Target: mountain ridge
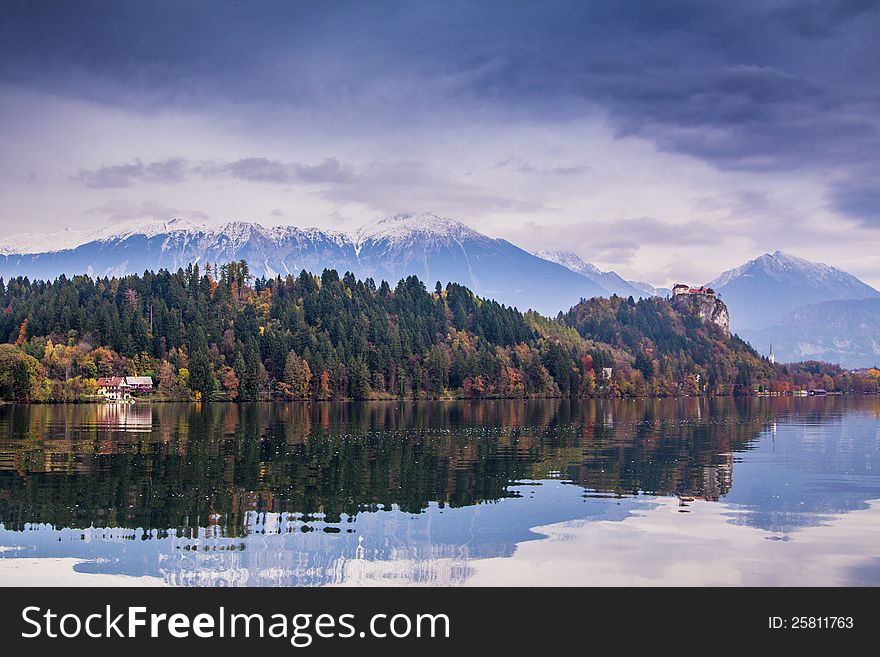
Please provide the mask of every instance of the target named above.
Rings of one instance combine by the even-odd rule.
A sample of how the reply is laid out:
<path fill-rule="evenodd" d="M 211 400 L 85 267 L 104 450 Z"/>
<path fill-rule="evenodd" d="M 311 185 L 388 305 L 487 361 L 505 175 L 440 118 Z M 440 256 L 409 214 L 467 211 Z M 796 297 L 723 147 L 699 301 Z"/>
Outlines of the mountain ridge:
<path fill-rule="evenodd" d="M 195 263 L 247 260 L 255 276 L 297 274 L 304 269 L 318 274 L 326 268 L 352 272 L 359 277 L 381 278 L 393 282 L 414 274 L 427 281 L 463 283 L 482 296 L 494 298 L 505 304 L 553 315 L 566 310 L 583 298 L 607 295 L 612 292 L 569 269 L 537 257 L 506 240 L 488 237 L 459 221 L 424 212 L 399 214 L 377 220 L 350 232 L 288 226 L 268 227 L 255 222 L 233 221 L 214 227 L 182 220 L 134 222 L 101 229 L 68 233 L 58 238 L 32 235 L 8 239 L 0 250 L 0 276 L 23 276 L 51 280 L 61 274 L 119 275 L 159 268 L 177 269 Z M 51 244 L 54 250 L 45 250 L 44 244 Z"/>
<path fill-rule="evenodd" d="M 652 296 L 668 296 L 672 293 L 669 289 L 655 287 L 648 283 L 626 280 L 614 271 L 603 271 L 594 265 L 586 262 L 575 253 L 561 250 L 540 250 L 533 253 L 538 257 L 554 262 L 574 271 L 593 281 L 617 295 L 625 297 L 646 298 Z"/>
<path fill-rule="evenodd" d="M 705 285 L 714 289 L 727 304 L 731 312 L 731 327 L 734 331 L 763 329 L 774 324 L 799 307 L 834 300 L 880 298 L 880 292 L 852 275 L 838 268 L 822 263 L 814 262 L 776 250 L 773 254 L 766 253 L 736 268 L 724 272 Z"/>

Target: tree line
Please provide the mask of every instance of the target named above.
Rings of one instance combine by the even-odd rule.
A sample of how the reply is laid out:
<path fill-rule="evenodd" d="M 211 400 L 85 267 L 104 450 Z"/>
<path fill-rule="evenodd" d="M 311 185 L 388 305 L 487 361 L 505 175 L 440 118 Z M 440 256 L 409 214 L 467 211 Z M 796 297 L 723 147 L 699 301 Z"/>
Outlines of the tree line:
<path fill-rule="evenodd" d="M 331 400 L 335 399 L 632 396 L 698 394 L 744 395 L 760 387 L 796 386 L 795 372 L 773 365 L 736 337 L 727 339 L 711 325 L 677 312 L 664 299 L 591 299 L 552 319 L 477 297 L 466 287 L 452 282 L 429 289 L 413 275 L 392 286 L 327 269 L 323 273 L 253 278 L 245 261 L 118 277 L 61 276 L 53 281 L 0 280 L 0 399 L 23 401 L 79 401 L 93 397 L 98 376 L 153 376 L 159 398 L 244 401 L 271 399 Z M 831 385 L 854 386 L 851 375 L 828 365 L 819 375 L 832 377 Z"/>

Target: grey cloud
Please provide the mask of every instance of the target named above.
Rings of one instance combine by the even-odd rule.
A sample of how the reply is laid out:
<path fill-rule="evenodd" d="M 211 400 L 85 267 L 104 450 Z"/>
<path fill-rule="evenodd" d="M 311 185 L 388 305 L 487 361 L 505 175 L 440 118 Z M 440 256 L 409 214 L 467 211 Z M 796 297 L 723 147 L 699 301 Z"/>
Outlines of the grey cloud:
<path fill-rule="evenodd" d="M 193 168 L 194 172 L 208 176 L 225 175 L 247 181 L 282 184 L 303 183 L 311 183 L 315 184 L 347 182 L 352 178 L 353 174 L 350 168 L 342 165 L 334 158 L 328 158 L 316 165 L 308 165 L 272 160 L 262 157 L 249 157 L 230 162 L 214 163 L 198 165 Z"/>
<path fill-rule="evenodd" d="M 827 38 L 833 36 L 839 27 L 846 22 L 877 9 L 877 0 L 822 0 L 814 2 L 803 2 L 798 5 L 785 5 L 770 12 L 775 16 L 795 33 L 802 37 L 809 39 L 818 38 Z"/>
<path fill-rule="evenodd" d="M 0 21 L 0 95 L 31 89 L 117 107 L 139 115 L 168 111 L 222 120 L 232 116 L 241 132 L 292 139 L 311 129 L 332 145 L 352 137 L 381 153 L 390 136 L 414 136 L 418 158 L 470 129 L 535 126 L 535 134 L 600 117 L 617 136 L 647 139 L 664 151 L 686 154 L 722 169 L 792 177 L 792 172 L 841 182 L 829 192 L 829 208 L 861 222 L 862 232 L 878 227 L 869 180 L 880 179 L 880 7 L 877 0 L 744 0 L 712 3 L 701 0 L 546 0 L 542 3 L 454 0 L 441 3 L 381 2 L 292 3 L 268 0 L 258 10 L 234 0 L 192 0 L 170 12 L 164 3 L 108 3 L 97 0 L 54 4 L 49 11 L 33 11 L 32 3 L 9 0 Z M 310 164 L 248 156 L 221 162 L 132 162 L 80 172 L 74 179 L 91 188 L 122 188 L 147 183 L 174 183 L 188 177 L 225 177 L 263 185 L 304 185 L 309 193 L 339 202 L 358 201 L 380 210 L 421 207 L 471 216 L 487 211 L 544 212 L 549 210 L 518 199 L 517 192 L 491 193 L 459 177 L 415 161 L 391 160 L 356 166 L 331 158 Z M 727 228 L 758 241 L 815 239 L 797 216 L 772 212 L 756 199 L 733 206 Z M 580 169 L 567 163 L 539 166 L 524 153 L 498 163 L 499 168 L 529 175 L 574 176 Z M 633 221 L 597 226 L 597 233 L 628 230 L 650 244 L 677 234 L 674 227 Z M 695 224 L 678 238 L 707 244 L 709 229 Z"/>
<path fill-rule="evenodd" d="M 590 258 L 612 265 L 628 265 L 634 261 L 638 253 L 639 245 L 632 242 L 622 241 L 607 244 L 595 250 L 594 255 Z"/>
<path fill-rule="evenodd" d="M 186 175 L 186 165 L 183 159 L 173 158 L 145 164 L 138 159 L 129 164 L 103 166 L 94 170 L 81 170 L 72 178 L 90 188 L 122 188 L 131 186 L 138 183 L 162 183 L 166 184 L 182 182 Z"/>
<path fill-rule="evenodd" d="M 0 32 L 0 81 L 150 110 L 171 105 L 204 108 L 228 101 L 246 119 L 257 120 L 261 107 L 300 108 L 349 129 L 386 131 L 464 117 L 491 122 L 524 116 L 547 123 L 579 116 L 600 106 L 619 135 L 642 135 L 668 150 L 687 153 L 726 168 L 772 170 L 808 167 L 855 167 L 879 160 L 878 117 L 880 113 L 880 4 L 875 0 L 793 0 L 708 3 L 702 0 L 592 0 L 548 0 L 538 3 L 448 1 L 434 4 L 402 1 L 317 3 L 266 2 L 260 11 L 234 0 L 194 1 L 170 13 L 161 3 L 106 3 L 86 0 L 74 6 L 59 2 L 47 16 L 31 10 L 30 3 L 9 3 Z M 286 175 L 268 168 L 261 174 L 268 177 Z"/>
<path fill-rule="evenodd" d="M 257 157 L 248 157 L 229 161 L 198 162 L 177 158 L 145 164 L 137 159 L 134 164 L 110 165 L 93 170 L 81 170 L 73 179 L 89 187 L 111 188 L 132 186 L 136 184 L 159 182 L 175 183 L 198 177 L 210 179 L 227 177 L 247 182 L 275 185 L 302 185 L 315 188 L 315 193 L 327 199 L 340 202 L 362 202 L 377 210 L 393 212 L 402 208 L 429 207 L 446 212 L 476 214 L 493 210 L 532 212 L 542 210 L 541 206 L 488 192 L 481 187 L 460 181 L 449 175 L 439 174 L 423 162 L 408 160 L 378 161 L 358 166 L 341 162 L 335 158 L 327 158 L 317 164 L 307 164 Z"/>
<path fill-rule="evenodd" d="M 335 158 L 329 158 L 316 165 L 310 165 L 272 160 L 262 157 L 249 157 L 231 161 L 195 162 L 180 158 L 173 158 L 144 164 L 139 158 L 132 163 L 102 166 L 93 170 L 79 170 L 72 180 L 93 188 L 112 188 L 127 187 L 143 183 L 178 183 L 195 176 L 210 177 L 226 176 L 246 181 L 278 184 L 348 182 L 354 177 L 352 171 L 338 162 Z"/>
<path fill-rule="evenodd" d="M 671 249 L 682 246 L 690 246 L 714 248 L 718 246 L 719 237 L 717 225 L 707 221 L 693 221 L 675 224 L 667 223 L 652 217 L 634 217 L 610 221 L 592 221 L 581 226 L 555 226 L 528 220 L 512 237 L 516 243 L 527 244 L 539 238 L 541 248 L 576 252 L 589 262 L 601 262 L 607 265 L 628 265 L 635 261 L 639 252 L 643 247 L 660 246 Z"/>

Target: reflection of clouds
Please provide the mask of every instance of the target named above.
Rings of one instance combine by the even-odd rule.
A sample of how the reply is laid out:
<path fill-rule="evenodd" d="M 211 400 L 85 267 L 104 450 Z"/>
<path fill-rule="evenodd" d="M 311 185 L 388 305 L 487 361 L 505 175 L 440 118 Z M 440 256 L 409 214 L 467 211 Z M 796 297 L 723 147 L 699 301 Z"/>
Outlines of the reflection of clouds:
<path fill-rule="evenodd" d="M 162 579 L 148 576 L 133 576 L 87 573 L 78 571 L 77 567 L 84 561 L 76 558 L 20 558 L 10 559 L 0 558 L 0 586 L 20 587 L 25 586 L 68 586 L 93 587 L 122 586 L 126 587 L 145 586 L 160 586 L 164 583 Z"/>
<path fill-rule="evenodd" d="M 548 538 L 520 544 L 512 558 L 470 561 L 474 574 L 467 581 L 467 585 L 598 586 L 824 586 L 865 585 L 873 582 L 852 580 L 876 559 L 880 535 L 880 500 L 868 501 L 868 508 L 838 516 L 825 525 L 806 528 L 785 540 L 778 534 L 730 522 L 731 516 L 741 513 L 737 508 L 721 503 L 695 502 L 682 514 L 674 498 L 661 498 L 657 507 L 636 513 L 621 522 L 569 522 L 536 528 Z"/>
<path fill-rule="evenodd" d="M 158 560 L 156 571 L 138 572 L 137 559 L 51 556 L 0 558 L 0 585 L 85 585 L 259 586 L 322 585 L 353 586 L 750 586 L 836 586 L 876 584 L 878 575 L 876 546 L 880 540 L 880 500 L 869 501 L 866 508 L 833 517 L 827 524 L 807 527 L 790 536 L 742 524 L 744 508 L 723 503 L 698 501 L 682 508 L 676 498 L 639 498 L 638 507 L 623 518 L 568 521 L 532 528 L 544 538 L 517 542 L 514 552 L 496 552 L 499 556 L 484 557 L 468 541 L 416 540 L 418 530 L 403 541 L 393 539 L 393 527 L 383 527 L 385 536 L 369 531 L 370 538 L 330 536 L 320 531 L 303 534 L 256 534 L 241 543 L 200 531 L 199 540 L 168 538 L 146 547 Z M 412 525 L 407 514 L 387 518 L 394 525 Z M 123 539 L 109 531 L 104 539 Z M 383 547 L 365 549 L 365 543 Z M 105 542 L 99 552 L 107 555 Z"/>

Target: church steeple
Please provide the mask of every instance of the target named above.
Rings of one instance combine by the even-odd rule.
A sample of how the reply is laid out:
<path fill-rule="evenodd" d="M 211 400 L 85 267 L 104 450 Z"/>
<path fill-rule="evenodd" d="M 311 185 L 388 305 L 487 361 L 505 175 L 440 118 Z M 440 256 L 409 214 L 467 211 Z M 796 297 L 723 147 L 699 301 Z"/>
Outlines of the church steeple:
<path fill-rule="evenodd" d="M 775 354 L 774 356 L 772 341 L 770 343 L 770 351 L 768 359 L 771 364 L 775 364 Z"/>

